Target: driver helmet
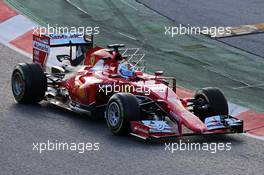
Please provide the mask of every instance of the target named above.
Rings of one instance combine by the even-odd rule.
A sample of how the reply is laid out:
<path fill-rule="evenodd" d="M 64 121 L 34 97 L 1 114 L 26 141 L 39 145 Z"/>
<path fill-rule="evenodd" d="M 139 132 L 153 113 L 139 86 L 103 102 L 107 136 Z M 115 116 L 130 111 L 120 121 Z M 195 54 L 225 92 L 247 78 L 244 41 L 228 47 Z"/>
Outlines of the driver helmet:
<path fill-rule="evenodd" d="M 120 63 L 118 67 L 118 74 L 119 74 L 123 77 L 127 79 L 134 76 L 135 68 L 130 64 L 126 62 L 122 62 L 124 63 Z"/>

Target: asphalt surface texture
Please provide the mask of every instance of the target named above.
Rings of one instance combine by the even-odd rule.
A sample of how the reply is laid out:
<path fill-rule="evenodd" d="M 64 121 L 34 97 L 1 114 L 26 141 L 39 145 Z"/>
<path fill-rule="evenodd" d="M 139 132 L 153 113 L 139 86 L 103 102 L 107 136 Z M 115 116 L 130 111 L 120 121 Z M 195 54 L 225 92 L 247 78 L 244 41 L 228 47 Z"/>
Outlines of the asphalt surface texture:
<path fill-rule="evenodd" d="M 231 150 L 227 151 L 207 151 L 197 150 L 173 151 L 165 150 L 165 142 L 159 142 L 149 143 L 136 139 L 132 136 L 122 137 L 112 135 L 103 119 L 93 120 L 86 116 L 83 116 L 73 113 L 43 102 L 39 105 L 25 105 L 17 104 L 13 98 L 10 85 L 10 79 L 14 65 L 20 62 L 30 62 L 30 60 L 0 44 L 0 90 L 0 97 L 1 101 L 0 108 L 0 163 L 1 175 L 8 175 L 15 174 L 20 175 L 37 174 L 41 175 L 54 174 L 122 174 L 187 174 L 251 174 L 262 175 L 264 171 L 264 161 L 263 157 L 264 151 L 264 142 L 242 135 L 214 136 L 204 136 L 190 137 L 180 140 L 180 139 L 169 142 L 166 144 L 195 143 L 206 144 L 219 143 L 231 143 Z M 78 153 L 78 151 L 44 151 L 40 153 L 33 147 L 33 143 L 47 143 L 48 141 L 52 142 L 83 143 L 99 143 L 99 150 L 87 151 L 83 153 Z"/>
<path fill-rule="evenodd" d="M 263 9 L 264 5 L 264 1 L 258 0 L 244 0 L 240 1 L 234 0 L 221 0 L 223 1 L 213 0 L 208 1 L 200 0 L 192 0 L 188 1 L 184 0 L 142 0 L 136 0 L 142 3 L 154 10 L 167 17 L 173 20 L 179 24 L 203 27 L 204 26 L 210 27 L 219 26 L 230 26 L 249 25 L 254 24 L 263 23 L 264 16 Z M 262 34 L 233 37 L 220 39 L 218 40 L 224 42 L 233 46 L 264 57 L 264 51 L 263 47 L 264 41 L 264 33 Z"/>

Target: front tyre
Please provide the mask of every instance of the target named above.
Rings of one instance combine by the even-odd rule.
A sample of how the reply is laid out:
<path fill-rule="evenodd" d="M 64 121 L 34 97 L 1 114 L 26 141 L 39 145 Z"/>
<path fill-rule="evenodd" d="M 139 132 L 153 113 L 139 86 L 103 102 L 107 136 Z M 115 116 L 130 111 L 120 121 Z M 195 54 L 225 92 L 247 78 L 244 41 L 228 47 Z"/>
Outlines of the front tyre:
<path fill-rule="evenodd" d="M 45 93 L 47 89 L 47 79 L 40 65 L 35 63 L 29 64 L 25 63 L 21 63 L 17 65 L 14 68 L 12 75 L 11 82 L 13 95 L 15 99 L 18 103 L 37 103 L 43 100 L 44 98 Z"/>
<path fill-rule="evenodd" d="M 109 101 L 107 105 L 106 112 L 106 121 L 109 128 L 112 132 L 113 133 L 117 135 L 121 135 L 128 134 L 130 130 L 130 121 L 135 121 L 140 120 L 140 107 L 138 102 L 136 98 L 133 94 L 127 93 L 117 93 L 112 96 Z"/>
<path fill-rule="evenodd" d="M 228 115 L 228 103 L 224 95 L 221 91 L 220 89 L 212 87 L 206 87 L 208 88 L 203 88 L 197 91 L 194 96 L 195 100 L 194 109 L 194 114 L 199 117 L 203 122 L 206 117 L 217 115 Z"/>

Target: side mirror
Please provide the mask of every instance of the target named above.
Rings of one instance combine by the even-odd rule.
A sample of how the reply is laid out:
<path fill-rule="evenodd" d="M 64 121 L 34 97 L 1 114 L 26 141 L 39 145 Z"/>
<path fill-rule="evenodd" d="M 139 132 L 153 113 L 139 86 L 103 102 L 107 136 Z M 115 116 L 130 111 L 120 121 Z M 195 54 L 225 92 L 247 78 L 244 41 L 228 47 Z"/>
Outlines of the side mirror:
<path fill-rule="evenodd" d="M 57 55 L 56 57 L 59 62 L 61 62 L 65 60 L 71 60 L 71 59 L 70 55 Z"/>
<path fill-rule="evenodd" d="M 164 72 L 162 71 L 156 71 L 155 74 L 156 77 L 163 75 Z"/>
<path fill-rule="evenodd" d="M 140 71 L 135 71 L 134 74 L 136 77 L 141 76 L 144 74 Z"/>
<path fill-rule="evenodd" d="M 84 40 L 87 42 L 92 42 L 93 40 L 93 35 L 90 35 L 84 34 Z"/>

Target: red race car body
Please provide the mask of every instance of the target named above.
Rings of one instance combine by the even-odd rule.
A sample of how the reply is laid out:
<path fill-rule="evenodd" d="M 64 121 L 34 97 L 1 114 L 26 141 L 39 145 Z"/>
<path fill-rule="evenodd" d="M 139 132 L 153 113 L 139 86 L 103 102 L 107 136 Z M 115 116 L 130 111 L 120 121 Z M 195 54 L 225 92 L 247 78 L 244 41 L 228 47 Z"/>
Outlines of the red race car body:
<path fill-rule="evenodd" d="M 139 49 L 120 49 L 125 46 L 121 44 L 109 45 L 107 49 L 93 45 L 93 36 L 82 36 L 78 34 L 64 34 L 62 35 L 34 35 L 33 40 L 33 64 L 18 64 L 15 68 L 12 77 L 12 89 L 16 100 L 21 103 L 36 102 L 44 100 L 72 111 L 96 117 L 104 116 L 108 126 L 114 134 L 125 134 L 129 133 L 143 139 L 155 139 L 176 137 L 185 135 L 239 133 L 243 132 L 243 121 L 235 118 L 228 114 L 228 104 L 222 92 L 217 88 L 204 88 L 196 92 L 194 96 L 187 99 L 182 99 L 177 96 L 176 87 L 176 78 L 172 77 L 164 77 L 162 71 L 158 71 L 153 74 L 145 73 L 142 65 L 144 54 L 139 53 Z M 134 54 L 128 54 L 129 50 L 133 50 Z M 136 61 L 133 59 L 137 57 Z"/>

